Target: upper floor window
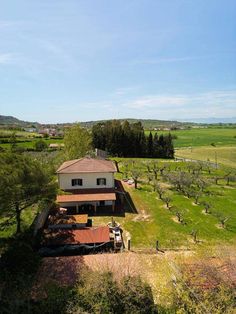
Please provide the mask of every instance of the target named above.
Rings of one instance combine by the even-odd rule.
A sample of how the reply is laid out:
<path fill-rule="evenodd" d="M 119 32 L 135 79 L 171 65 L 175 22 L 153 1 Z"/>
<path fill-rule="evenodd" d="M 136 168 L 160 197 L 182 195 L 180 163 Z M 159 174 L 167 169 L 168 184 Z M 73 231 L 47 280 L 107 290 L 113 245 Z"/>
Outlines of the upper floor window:
<path fill-rule="evenodd" d="M 97 185 L 106 185 L 106 178 L 97 178 Z"/>
<path fill-rule="evenodd" d="M 73 179 L 71 180 L 72 186 L 82 186 L 83 184 L 83 180 L 79 178 L 75 178 L 77 179 Z"/>

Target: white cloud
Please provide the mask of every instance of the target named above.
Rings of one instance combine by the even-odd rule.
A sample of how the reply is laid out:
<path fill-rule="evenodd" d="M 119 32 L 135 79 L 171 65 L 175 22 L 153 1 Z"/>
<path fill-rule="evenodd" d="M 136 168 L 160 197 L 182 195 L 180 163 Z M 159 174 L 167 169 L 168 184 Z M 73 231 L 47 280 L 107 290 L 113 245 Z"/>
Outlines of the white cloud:
<path fill-rule="evenodd" d="M 139 60 L 135 60 L 131 63 L 136 64 L 155 64 L 168 63 L 179 62 L 193 60 L 199 59 L 202 57 L 189 57 L 185 56 L 187 57 L 179 57 L 161 58 L 149 59 Z"/>
<path fill-rule="evenodd" d="M 131 86 L 129 87 L 121 87 L 116 89 L 114 93 L 115 96 L 121 96 L 135 92 L 139 89 L 139 86 Z"/>
<path fill-rule="evenodd" d="M 0 20 L 0 30 L 3 29 L 8 29 L 19 25 L 21 22 L 17 21 L 19 22 L 15 21 L 7 20 Z"/>
<path fill-rule="evenodd" d="M 0 64 L 7 64 L 11 63 L 11 62 L 13 59 L 13 54 L 11 53 L 0 53 Z"/>
<path fill-rule="evenodd" d="M 134 114 L 141 114 L 147 117 L 161 117 L 163 119 L 173 118 L 192 117 L 208 117 L 212 116 L 221 117 L 230 117 L 236 115 L 236 90 L 217 90 L 215 91 L 210 91 L 197 94 L 179 94 L 169 95 L 165 94 L 161 95 L 147 95 L 121 103 L 122 108 L 125 108 Z"/>
<path fill-rule="evenodd" d="M 174 96 L 166 95 L 147 95 L 128 102 L 123 103 L 122 106 L 128 108 L 136 109 L 140 109 L 155 108 L 164 106 L 173 107 L 185 105 L 187 104 L 187 100 L 186 96 L 180 95 L 172 95 Z"/>
<path fill-rule="evenodd" d="M 227 56 L 230 55 L 235 54 L 235 51 L 227 51 L 229 52 L 225 52 L 212 54 L 203 55 L 193 56 L 171 57 L 161 57 L 142 59 L 138 59 L 131 62 L 132 65 L 145 64 L 151 64 L 149 65 L 156 64 L 169 63 L 182 62 L 196 60 L 209 59 L 215 57 Z"/>

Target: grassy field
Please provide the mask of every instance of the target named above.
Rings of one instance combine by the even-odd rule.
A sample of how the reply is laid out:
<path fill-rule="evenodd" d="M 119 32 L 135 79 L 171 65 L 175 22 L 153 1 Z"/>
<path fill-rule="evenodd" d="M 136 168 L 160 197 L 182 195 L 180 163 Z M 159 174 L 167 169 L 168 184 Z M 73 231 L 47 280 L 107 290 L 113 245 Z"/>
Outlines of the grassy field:
<path fill-rule="evenodd" d="M 164 203 L 153 190 L 151 186 L 146 183 L 145 173 L 140 181 L 137 190 L 132 186 L 125 184 L 125 188 L 129 193 L 135 205 L 138 212 L 137 214 L 126 213 L 125 218 L 116 217 L 116 220 L 121 224 L 124 229 L 124 237 L 131 236 L 132 246 L 138 248 L 154 248 L 157 239 L 159 240 L 162 247 L 169 248 L 187 248 L 196 247 L 190 234 L 193 230 L 197 230 L 199 239 L 199 246 L 223 244 L 233 244 L 236 239 L 236 183 L 234 182 L 227 186 L 225 180 L 220 180 L 218 186 L 212 181 L 208 188 L 210 195 L 202 195 L 198 202 L 209 201 L 212 205 L 211 214 L 204 214 L 204 206 L 195 204 L 193 198 L 188 198 L 171 187 L 166 188 L 172 199 L 171 204 L 172 208 L 170 211 Z M 201 177 L 206 180 L 210 180 L 222 170 L 213 170 L 209 176 L 206 170 Z M 167 162 L 173 171 L 177 167 L 184 169 L 188 163 Z M 229 217 L 227 228 L 220 228 L 219 216 Z M 110 217 L 94 217 L 94 224 L 106 223 L 110 221 Z M 178 223 L 175 213 L 178 209 L 184 218 L 185 224 Z M 158 181 L 166 186 L 166 183 L 159 174 Z M 137 158 L 134 166 L 138 165 Z"/>
<path fill-rule="evenodd" d="M 178 130 L 173 130 L 170 132 L 178 138 L 174 140 L 174 144 L 175 148 L 189 147 L 206 146 L 210 146 L 213 144 L 218 147 L 219 146 L 236 146 L 236 128 L 192 128 L 194 129 Z M 24 132 L 16 131 L 17 140 L 23 141 L 17 145 L 24 147 L 32 148 L 37 138 L 34 137 L 38 135 L 34 133 Z M 10 130 L 0 130 L 0 134 L 5 135 L 6 138 L 11 136 L 14 133 Z M 47 143 L 62 143 L 63 139 L 46 139 Z M 157 134 L 168 134 L 170 131 L 158 131 Z M 1 147 L 9 148 L 10 144 L 0 144 Z M 146 131 L 147 136 L 150 131 Z M 28 142 L 23 142 L 25 140 Z"/>
<path fill-rule="evenodd" d="M 37 136 L 38 136 L 38 134 L 33 132 L 19 131 L 15 131 L 8 129 L 0 129 L 0 132 L 1 136 L 8 137 L 12 136 L 14 133 L 16 137 L 20 137 L 31 138 Z"/>
<path fill-rule="evenodd" d="M 192 159 L 207 161 L 208 160 L 212 162 L 221 164 L 228 167 L 236 168 L 236 146 L 229 146 L 215 147 L 209 146 L 211 147 L 206 147 L 202 147 L 184 148 L 180 149 L 176 149 L 175 153 L 176 157 L 182 157 Z"/>
<path fill-rule="evenodd" d="M 41 137 L 38 133 L 34 133 L 23 131 L 19 131 L 13 132 L 12 130 L 4 129 L 0 129 L 0 143 L 0 147 L 1 147 L 5 149 L 10 149 L 12 145 L 11 142 L 7 143 L 1 142 L 1 141 L 8 140 L 6 141 L 11 141 L 11 138 L 14 133 L 17 147 L 27 149 L 33 149 L 35 148 L 35 144 L 38 140 L 43 139 L 48 145 L 52 143 L 62 144 L 63 142 L 63 138 L 49 138 L 51 137 L 45 138 Z"/>
<path fill-rule="evenodd" d="M 177 147 L 205 146 L 209 146 L 213 144 L 217 146 L 223 146 L 227 145 L 236 146 L 236 128 L 197 128 L 195 129 L 180 130 L 175 130 L 169 132 L 177 137 L 174 141 L 174 146 Z M 168 134 L 169 131 L 158 131 L 157 134 Z M 149 134 L 148 130 L 145 134 Z"/>
<path fill-rule="evenodd" d="M 19 147 L 26 148 L 31 148 L 31 149 L 35 148 L 35 143 L 40 139 L 38 138 L 18 138 L 17 146 Z M 63 139 L 59 139 L 47 138 L 45 139 L 43 139 L 48 145 L 52 143 L 56 143 L 61 144 L 63 143 Z M 0 146 L 1 147 L 5 149 L 9 149 L 11 146 L 11 144 L 9 143 L 2 143 Z"/>

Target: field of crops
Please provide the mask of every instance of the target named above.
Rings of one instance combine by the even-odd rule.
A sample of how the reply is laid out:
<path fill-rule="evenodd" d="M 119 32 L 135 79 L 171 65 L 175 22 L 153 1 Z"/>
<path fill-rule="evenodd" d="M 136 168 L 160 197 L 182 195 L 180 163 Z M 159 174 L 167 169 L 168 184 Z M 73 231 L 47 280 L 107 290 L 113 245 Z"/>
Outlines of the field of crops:
<path fill-rule="evenodd" d="M 234 128 L 196 128 L 191 129 L 181 130 L 176 130 L 170 131 L 173 135 L 177 137 L 174 141 L 174 147 L 182 147 L 209 146 L 213 145 L 218 146 L 222 146 L 227 145 L 236 146 L 236 129 Z M 158 134 L 168 134 L 169 131 L 157 131 Z M 150 131 L 145 132 L 148 134 Z"/>
<path fill-rule="evenodd" d="M 14 136 L 14 140 L 18 148 L 30 149 L 34 149 L 37 141 L 42 138 L 39 134 L 35 133 L 28 132 L 22 131 L 18 131 L 14 132 L 11 130 L 4 129 L 0 129 L 0 147 L 5 148 L 3 149 L 8 149 L 12 146 L 11 142 L 13 141 L 13 134 Z M 62 144 L 64 139 L 60 138 L 46 137 L 47 138 L 43 138 L 43 139 L 47 144 L 48 145 L 52 143 Z"/>

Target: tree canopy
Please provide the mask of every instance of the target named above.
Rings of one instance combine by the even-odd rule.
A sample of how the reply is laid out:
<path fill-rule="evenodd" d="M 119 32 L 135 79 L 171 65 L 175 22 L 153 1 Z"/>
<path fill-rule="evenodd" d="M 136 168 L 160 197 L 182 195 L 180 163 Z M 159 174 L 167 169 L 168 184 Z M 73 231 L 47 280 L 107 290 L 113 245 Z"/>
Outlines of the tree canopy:
<path fill-rule="evenodd" d="M 0 158 L 0 213 L 11 219 L 11 218 L 15 218 L 17 222 L 17 232 L 21 232 L 21 211 L 43 199 L 53 199 L 56 192 L 56 188 L 51 175 L 48 171 L 47 167 L 31 157 L 22 154 L 10 153 L 1 153 Z"/>
<path fill-rule="evenodd" d="M 150 132 L 149 136 L 146 136 L 141 122 L 131 124 L 127 121 L 121 122 L 117 120 L 109 121 L 103 123 L 99 123 L 93 126 L 92 131 L 93 147 L 108 151 L 112 155 L 120 157 L 134 157 L 165 158 L 173 158 L 174 154 L 174 150 L 171 135 L 160 135 L 159 137 L 157 133 L 153 134 Z"/>
<path fill-rule="evenodd" d="M 65 147 L 64 148 L 65 158 L 68 159 L 76 159 L 82 157 L 84 157 L 91 149 L 92 138 L 90 134 L 87 130 L 88 129 L 82 128 L 79 124 L 75 124 L 75 125 L 67 129 L 65 133 L 64 139 L 64 143 Z"/>

